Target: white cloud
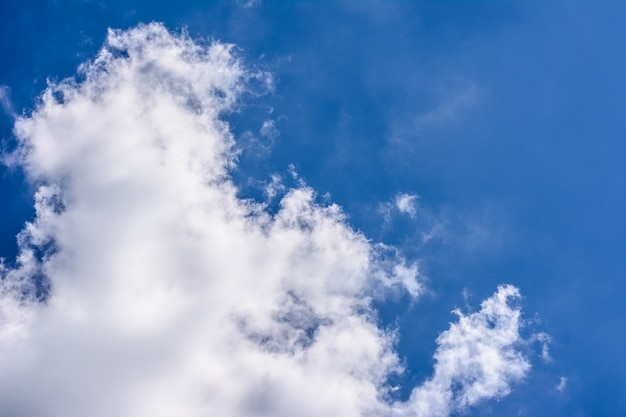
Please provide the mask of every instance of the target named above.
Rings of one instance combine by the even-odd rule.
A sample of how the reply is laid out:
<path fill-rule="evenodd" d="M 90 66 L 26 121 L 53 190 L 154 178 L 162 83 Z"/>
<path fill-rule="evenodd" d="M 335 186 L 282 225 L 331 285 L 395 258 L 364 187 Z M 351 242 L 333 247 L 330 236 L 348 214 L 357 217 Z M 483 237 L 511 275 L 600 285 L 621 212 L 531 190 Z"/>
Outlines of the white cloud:
<path fill-rule="evenodd" d="M 568 380 L 568 378 L 566 377 L 560 377 L 559 382 L 555 387 L 556 390 L 560 392 L 563 392 L 566 388 Z"/>
<path fill-rule="evenodd" d="M 389 248 L 373 244 L 347 225 L 339 206 L 315 204 L 315 192 L 304 185 L 286 192 L 275 215 L 267 214 L 261 204 L 239 199 L 227 173 L 234 168 L 234 139 L 220 116 L 233 109 L 250 75 L 226 44 L 198 45 L 187 37 L 169 34 L 161 25 L 152 24 L 125 31 L 110 31 L 104 48 L 93 62 L 81 66 L 85 82 L 67 81 L 48 87 L 36 112 L 17 121 L 15 131 L 21 146 L 17 159 L 31 180 L 40 185 L 36 198 L 36 220 L 26 225 L 19 238 L 20 253 L 15 267 L 0 266 L 0 415 L 33 415 L 49 417 L 118 416 L 363 416 L 367 415 L 442 416 L 487 398 L 506 395 L 510 383 L 523 377 L 530 365 L 516 350 L 520 311 L 507 302 L 519 295 L 514 287 L 504 286 L 475 313 L 463 316 L 439 337 L 434 376 L 414 390 L 408 403 L 386 401 L 386 377 L 402 369 L 393 348 L 396 335 L 378 328 L 370 300 L 387 287 L 402 286 L 416 297 L 420 292 L 417 267 L 399 257 L 380 254 Z M 38 301 L 35 283 L 50 283 L 51 292 L 45 302 Z"/>
<path fill-rule="evenodd" d="M 482 303 L 479 311 L 465 316 L 459 311 L 454 311 L 459 317 L 459 322 L 451 325 L 450 329 L 442 333 L 437 340 L 438 348 L 434 356 L 436 361 L 433 377 L 414 390 L 407 404 L 403 415 L 412 416 L 446 416 L 453 412 L 462 410 L 487 398 L 502 397 L 510 392 L 510 383 L 522 379 L 530 367 L 529 362 L 515 349 L 521 341 L 519 333 L 520 319 L 520 310 L 511 306 L 511 302 L 519 298 L 519 289 L 509 285 L 499 287 L 497 292 Z"/>
<path fill-rule="evenodd" d="M 404 193 L 400 193 L 396 195 L 389 201 L 379 204 L 378 208 L 378 212 L 382 214 L 386 224 L 391 223 L 391 217 L 394 211 L 407 215 L 414 219 L 417 212 L 417 202 L 418 196 L 413 194 Z"/>
<path fill-rule="evenodd" d="M 400 193 L 395 198 L 395 205 L 398 210 L 402 213 L 407 214 L 411 217 L 414 217 L 416 213 L 417 201 L 417 195 L 405 194 L 407 193 Z"/>
<path fill-rule="evenodd" d="M 274 198 L 285 191 L 286 189 L 285 185 L 282 182 L 282 177 L 278 174 L 272 174 L 270 177 L 270 182 L 265 186 L 264 193 L 269 200 Z"/>

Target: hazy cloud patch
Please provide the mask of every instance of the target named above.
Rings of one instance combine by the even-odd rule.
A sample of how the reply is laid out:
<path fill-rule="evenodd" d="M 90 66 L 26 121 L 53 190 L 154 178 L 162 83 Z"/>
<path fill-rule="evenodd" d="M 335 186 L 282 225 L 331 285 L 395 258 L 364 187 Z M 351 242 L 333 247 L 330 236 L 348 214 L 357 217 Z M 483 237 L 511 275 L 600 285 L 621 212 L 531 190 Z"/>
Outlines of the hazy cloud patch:
<path fill-rule="evenodd" d="M 10 99 L 10 88 L 4 85 L 0 85 L 0 105 L 6 114 L 12 117 L 16 116 L 13 106 L 12 102 Z"/>
<path fill-rule="evenodd" d="M 418 130 L 437 128 L 441 128 L 448 124 L 453 124 L 462 118 L 476 106 L 479 101 L 482 91 L 475 83 L 469 80 L 460 79 L 439 87 L 437 91 L 439 98 L 438 103 L 432 108 L 416 116 L 415 123 Z"/>

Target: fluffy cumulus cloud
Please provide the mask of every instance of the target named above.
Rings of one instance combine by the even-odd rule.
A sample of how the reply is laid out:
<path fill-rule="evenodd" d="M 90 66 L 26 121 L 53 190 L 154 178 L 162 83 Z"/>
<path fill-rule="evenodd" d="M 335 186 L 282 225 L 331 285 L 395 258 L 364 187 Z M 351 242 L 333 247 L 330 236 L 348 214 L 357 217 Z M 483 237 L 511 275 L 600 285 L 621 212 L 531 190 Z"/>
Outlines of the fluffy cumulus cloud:
<path fill-rule="evenodd" d="M 437 340 L 439 346 L 434 356 L 436 361 L 433 377 L 421 386 L 413 390 L 404 415 L 411 416 L 446 416 L 455 411 L 462 410 L 486 398 L 507 395 L 510 390 L 509 382 L 521 379 L 528 370 L 530 366 L 526 359 L 515 349 L 515 344 L 519 341 L 520 311 L 510 307 L 510 303 L 520 297 L 518 289 L 509 285 L 499 287 L 497 293 L 483 302 L 479 311 L 466 316 L 456 309 L 455 313 L 459 316 L 459 322 L 451 325 L 450 329 L 442 333 Z"/>
<path fill-rule="evenodd" d="M 386 378 L 403 369 L 393 346 L 398 334 L 379 328 L 371 300 L 395 286 L 418 298 L 421 287 L 416 267 L 400 258 L 381 255 L 382 249 L 348 226 L 338 206 L 317 204 L 314 191 L 304 185 L 284 192 L 279 210 L 271 215 L 261 203 L 240 199 L 228 173 L 235 168 L 236 147 L 223 114 L 235 110 L 250 77 L 264 77 L 245 68 L 231 46 L 220 42 L 198 43 L 183 35 L 172 34 L 157 23 L 122 31 L 110 31 L 104 47 L 94 60 L 83 65 L 74 79 L 48 86 L 34 112 L 17 120 L 15 130 L 20 149 L 8 158 L 21 167 L 36 186 L 36 218 L 25 226 L 18 238 L 20 250 L 17 260 L 0 266 L 0 415 L 48 417 L 345 416 L 444 416 L 488 398 L 507 394 L 511 382 L 521 379 L 530 365 L 518 351 L 520 312 L 511 302 L 520 295 L 514 287 L 504 285 L 473 314 L 463 315 L 438 337 L 433 376 L 415 389 L 407 401 L 392 401 Z M 410 212 L 412 200 L 403 199 L 401 206 Z"/>

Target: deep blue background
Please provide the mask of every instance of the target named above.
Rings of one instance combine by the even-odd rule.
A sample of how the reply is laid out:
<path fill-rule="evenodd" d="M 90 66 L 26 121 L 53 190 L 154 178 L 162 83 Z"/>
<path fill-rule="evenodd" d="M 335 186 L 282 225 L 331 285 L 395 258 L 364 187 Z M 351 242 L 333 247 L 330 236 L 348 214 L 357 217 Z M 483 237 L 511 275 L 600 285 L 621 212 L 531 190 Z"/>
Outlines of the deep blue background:
<path fill-rule="evenodd" d="M 271 172 L 285 173 L 290 162 L 320 195 L 328 192 L 350 215 L 350 222 L 370 238 L 398 245 L 408 256 L 420 260 L 431 292 L 415 305 L 402 298 L 380 307 L 384 325 L 400 324 L 402 331 L 398 347 L 408 367 L 401 396 L 430 374 L 436 335 L 453 319 L 449 310 L 466 305 L 462 292 L 467 289 L 467 303 L 474 307 L 504 281 L 521 287 L 528 332 L 542 330 L 553 336 L 552 363 L 543 363 L 535 353 L 540 347 L 529 348 L 534 367 L 526 382 L 515 387 L 511 396 L 484 404 L 467 415 L 589 416 L 626 414 L 626 302 L 626 32 L 626 2 L 343 2 L 263 2 L 249 8 L 235 2 L 175 1 L 30 1 L 0 3 L 0 84 L 10 87 L 11 102 L 18 113 L 29 113 L 48 78 L 59 79 L 73 74 L 78 64 L 93 56 L 104 41 L 107 27 L 128 28 L 140 22 L 161 21 L 174 31 L 186 27 L 193 37 L 210 37 L 237 44 L 248 64 L 273 72 L 277 91 L 249 101 L 248 106 L 229 118 L 238 137 L 248 130 L 257 134 L 264 119 L 273 118 L 280 133 L 269 153 L 254 145 L 242 153 L 240 169 L 232 174 L 245 195 L 260 195 L 250 178 L 264 181 Z M 11 261 L 16 252 L 15 235 L 32 215 L 32 188 L 23 182 L 20 172 L 2 168 L 0 182 L 0 255 Z M 378 206 L 400 192 L 418 193 L 420 209 L 414 220 L 395 212 L 386 224 Z M 10 114 L 0 114 L 0 133 L 6 148 L 12 147 Z M 426 243 L 421 236 L 439 223 L 442 230 Z M 569 379 L 564 393 L 554 389 L 562 375 Z"/>

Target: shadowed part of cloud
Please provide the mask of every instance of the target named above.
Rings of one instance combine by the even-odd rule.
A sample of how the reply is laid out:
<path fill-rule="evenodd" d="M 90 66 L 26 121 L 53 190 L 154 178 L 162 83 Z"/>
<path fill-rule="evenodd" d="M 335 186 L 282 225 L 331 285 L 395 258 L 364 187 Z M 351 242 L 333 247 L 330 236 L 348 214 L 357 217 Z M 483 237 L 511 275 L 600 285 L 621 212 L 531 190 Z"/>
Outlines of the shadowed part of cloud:
<path fill-rule="evenodd" d="M 389 401 L 387 377 L 403 369 L 394 348 L 396 333 L 380 329 L 370 300 L 397 286 L 418 298 L 421 287 L 416 266 L 397 256 L 382 256 L 381 247 L 349 227 L 339 206 L 317 204 L 314 191 L 305 185 L 285 191 L 276 214 L 269 214 L 262 204 L 240 199 L 228 173 L 237 168 L 233 136 L 221 116 L 235 109 L 251 77 L 231 45 L 221 43 L 199 44 L 184 35 L 171 34 L 160 24 L 149 24 L 125 31 L 111 30 L 98 56 L 80 67 L 82 81 L 68 80 L 47 87 L 32 115 L 18 119 L 15 130 L 20 146 L 12 158 L 39 187 L 35 197 L 36 218 L 25 226 L 18 239 L 20 252 L 14 266 L 0 265 L 0 414 L 55 417 L 112 416 L 120 417 L 153 416 L 445 416 L 489 398 L 507 395 L 511 383 L 522 379 L 531 365 L 519 352 L 520 309 L 510 303 L 520 297 L 516 287 L 502 286 L 472 314 L 463 315 L 438 337 L 433 376 L 414 389 L 408 402 Z M 410 200 L 397 207 L 410 212 Z"/>

